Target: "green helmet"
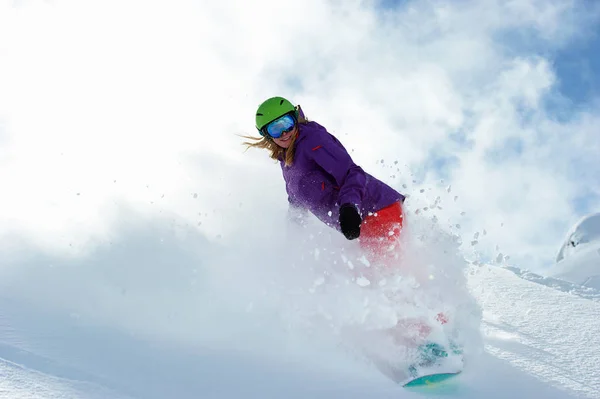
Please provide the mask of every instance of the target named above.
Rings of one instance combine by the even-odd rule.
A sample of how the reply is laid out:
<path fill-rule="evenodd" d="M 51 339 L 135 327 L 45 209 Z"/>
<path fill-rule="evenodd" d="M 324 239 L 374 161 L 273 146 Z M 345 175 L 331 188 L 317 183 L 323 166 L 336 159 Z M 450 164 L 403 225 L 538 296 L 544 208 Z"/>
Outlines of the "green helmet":
<path fill-rule="evenodd" d="M 288 100 L 282 97 L 273 97 L 264 101 L 258 108 L 256 114 L 256 127 L 260 132 L 268 123 L 288 113 L 297 111 L 296 110 L 295 106 Z"/>

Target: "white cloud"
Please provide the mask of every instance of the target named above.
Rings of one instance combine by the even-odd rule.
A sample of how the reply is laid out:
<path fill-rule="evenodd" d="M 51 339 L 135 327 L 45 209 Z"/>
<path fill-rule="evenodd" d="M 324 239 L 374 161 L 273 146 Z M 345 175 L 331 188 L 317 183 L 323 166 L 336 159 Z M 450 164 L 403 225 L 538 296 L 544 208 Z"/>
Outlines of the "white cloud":
<path fill-rule="evenodd" d="M 259 102 L 272 95 L 284 95 L 301 104 L 308 115 L 338 135 L 364 168 L 398 187 L 405 182 L 415 208 L 421 199 L 408 172 L 413 170 L 434 199 L 449 183 L 454 187 L 439 215 L 442 221 L 462 222 L 464 235 L 486 228 L 489 233 L 481 248 L 499 246 L 516 260 L 532 257 L 528 267 L 554 258 L 560 238 L 578 215 L 569 202 L 585 188 L 596 187 L 600 172 L 593 162 L 599 148 L 597 104 L 560 120 L 544 108 L 548 100 L 557 98 L 552 60 L 534 48 L 555 49 L 585 37 L 586 28 L 599 15 L 576 1 L 446 2 L 413 2 L 398 10 L 380 11 L 363 2 L 232 1 L 204 2 L 106 1 L 100 3 L 59 0 L 52 2 L 3 3 L 0 7 L 0 186 L 0 214 L 4 233 L 22 232 L 49 250 L 85 250 L 89 237 L 109 237 L 112 216 L 123 201 L 149 212 L 174 212 L 213 235 L 235 231 L 236 223 L 254 223 L 262 217 L 275 219 L 286 207 L 279 168 L 258 151 L 244 152 L 237 134 L 253 133 L 253 114 Z M 435 170 L 422 170 L 434 158 L 433 154 L 459 158 L 442 185 Z M 577 162 L 588 168 L 585 175 L 572 173 Z M 507 139 L 519 147 L 517 152 L 506 152 Z M 397 159 L 401 171 L 389 167 Z M 458 218 L 459 211 L 467 211 L 467 219 Z"/>

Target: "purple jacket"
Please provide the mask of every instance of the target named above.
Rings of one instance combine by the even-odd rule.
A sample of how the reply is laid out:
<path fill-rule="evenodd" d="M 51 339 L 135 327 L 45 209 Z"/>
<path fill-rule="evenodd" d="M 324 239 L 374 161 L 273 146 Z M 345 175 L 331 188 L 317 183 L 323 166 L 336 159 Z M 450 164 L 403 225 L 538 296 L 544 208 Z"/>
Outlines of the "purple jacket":
<path fill-rule="evenodd" d="M 286 167 L 284 161 L 280 161 L 289 201 L 292 206 L 309 210 L 318 218 L 325 223 L 339 230 L 339 209 L 340 205 L 347 203 L 356 205 L 364 218 L 368 213 L 377 211 L 398 201 L 404 201 L 404 196 L 389 186 L 363 171 L 361 167 L 355 164 L 342 144 L 322 126 L 312 121 L 305 124 L 299 124 L 299 135 L 296 140 L 294 161 L 291 166 Z"/>

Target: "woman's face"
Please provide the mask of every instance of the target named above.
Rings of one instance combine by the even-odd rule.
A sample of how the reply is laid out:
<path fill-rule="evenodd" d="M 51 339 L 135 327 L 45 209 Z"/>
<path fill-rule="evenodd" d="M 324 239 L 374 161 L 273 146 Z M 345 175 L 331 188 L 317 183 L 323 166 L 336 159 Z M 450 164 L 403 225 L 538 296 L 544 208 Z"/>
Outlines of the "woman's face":
<path fill-rule="evenodd" d="M 290 145 L 292 141 L 292 139 L 296 134 L 298 130 L 298 125 L 296 124 L 292 130 L 283 134 L 281 137 L 277 138 L 273 138 L 273 141 L 278 145 L 283 148 L 287 149 Z"/>

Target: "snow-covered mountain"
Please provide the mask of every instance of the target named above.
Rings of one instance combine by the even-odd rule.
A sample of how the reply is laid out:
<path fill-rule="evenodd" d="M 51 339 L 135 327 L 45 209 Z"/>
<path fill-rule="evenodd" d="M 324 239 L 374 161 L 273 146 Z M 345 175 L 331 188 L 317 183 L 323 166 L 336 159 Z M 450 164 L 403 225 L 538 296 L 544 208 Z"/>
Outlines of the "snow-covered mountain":
<path fill-rule="evenodd" d="M 258 230 L 250 243 L 246 231 L 213 243 L 192 229 L 167 221 L 129 223 L 122 229 L 121 240 L 107 243 L 89 255 L 71 260 L 40 253 L 22 244 L 4 255 L 0 278 L 0 398 L 220 398 L 259 397 L 268 398 L 365 398 L 432 397 L 437 393 L 409 391 L 393 383 L 348 346 L 348 336 L 359 346 L 374 343 L 373 335 L 348 335 L 345 325 L 368 331 L 393 323 L 398 314 L 427 319 L 432 311 L 442 309 L 450 314 L 468 353 L 465 372 L 448 385 L 444 394 L 464 398 L 543 397 L 547 398 L 600 397 L 600 319 L 600 303 L 524 279 L 502 267 L 469 265 L 460 258 L 453 239 L 415 216 L 405 250 L 407 259 L 424 267 L 426 279 L 408 278 L 365 286 L 352 276 L 358 271 L 368 272 L 368 265 L 353 257 L 352 246 L 324 229 L 288 232 L 277 237 Z M 393 303 L 380 294 L 395 287 L 407 296 Z M 283 247 L 292 238 L 295 247 Z"/>
<path fill-rule="evenodd" d="M 594 213 L 586 216 L 576 223 L 569 231 L 561 247 L 557 256 L 556 263 L 547 273 L 548 276 L 565 280 L 586 287 L 594 288 L 600 290 L 600 213 Z"/>

